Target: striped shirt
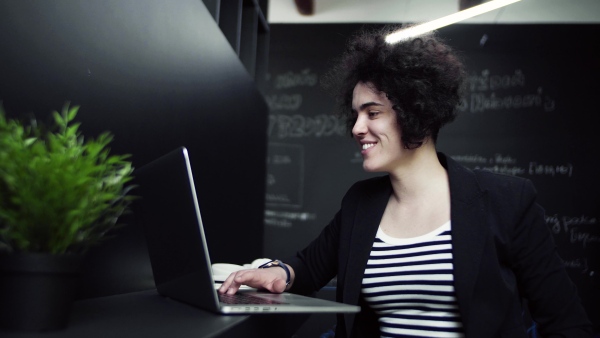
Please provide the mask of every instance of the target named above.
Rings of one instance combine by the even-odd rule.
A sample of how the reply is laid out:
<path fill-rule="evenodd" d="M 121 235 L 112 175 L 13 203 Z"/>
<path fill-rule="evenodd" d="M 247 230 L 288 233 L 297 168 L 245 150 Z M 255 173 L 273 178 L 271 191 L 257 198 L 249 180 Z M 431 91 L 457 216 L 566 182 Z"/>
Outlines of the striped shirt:
<path fill-rule="evenodd" d="M 378 230 L 366 268 L 362 284 L 362 294 L 367 303 L 378 314 L 381 337 L 464 337 L 453 281 L 453 272 L 451 234 L 451 225 L 449 221 L 439 228 L 427 234 L 412 238 L 393 238 Z"/>

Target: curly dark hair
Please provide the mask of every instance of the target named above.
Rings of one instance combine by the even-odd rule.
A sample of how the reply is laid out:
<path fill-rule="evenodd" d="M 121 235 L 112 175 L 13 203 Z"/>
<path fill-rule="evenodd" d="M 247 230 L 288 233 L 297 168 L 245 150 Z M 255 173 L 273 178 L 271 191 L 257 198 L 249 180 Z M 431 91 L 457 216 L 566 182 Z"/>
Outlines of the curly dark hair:
<path fill-rule="evenodd" d="M 322 83 L 325 88 L 333 92 L 337 101 L 337 112 L 346 122 L 350 132 L 357 119 L 352 110 L 352 98 L 355 85 L 360 82 L 371 82 L 377 90 L 386 94 L 397 114 L 397 120 L 402 136 L 403 147 L 413 149 L 421 146 L 425 138 L 429 136 L 436 142 L 440 128 L 456 118 L 458 106 L 461 100 L 466 76 L 464 66 L 458 54 L 438 36 L 434 32 L 407 40 L 391 44 L 384 40 L 389 33 L 411 26 L 388 25 L 378 29 L 363 28 L 350 40 L 345 51 L 325 76 Z"/>

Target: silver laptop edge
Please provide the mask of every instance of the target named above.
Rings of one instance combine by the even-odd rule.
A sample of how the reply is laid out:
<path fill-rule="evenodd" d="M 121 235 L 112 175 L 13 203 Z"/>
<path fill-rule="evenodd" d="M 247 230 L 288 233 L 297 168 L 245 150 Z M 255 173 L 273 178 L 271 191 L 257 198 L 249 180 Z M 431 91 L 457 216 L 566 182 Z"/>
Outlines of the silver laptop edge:
<path fill-rule="evenodd" d="M 160 294 L 210 311 L 229 314 L 270 313 L 354 313 L 359 311 L 360 307 L 317 298 L 288 293 L 276 294 L 254 290 L 240 290 L 239 293 L 250 293 L 259 297 L 282 302 L 287 304 L 226 304 L 220 302 L 211 271 L 211 262 L 194 181 L 189 155 L 186 147 L 181 147 L 138 169 L 137 176 L 146 186 L 140 185 L 142 207 L 139 211 L 147 217 L 143 219 L 151 264 L 157 289 Z M 180 174 L 187 175 L 186 187 L 181 180 Z M 195 215 L 191 214 L 189 201 L 193 204 Z M 189 193 L 193 199 L 185 199 Z M 175 225 L 171 217 L 178 219 Z M 143 203 L 145 195 L 148 205 Z M 183 163 L 185 171 L 180 168 Z"/>

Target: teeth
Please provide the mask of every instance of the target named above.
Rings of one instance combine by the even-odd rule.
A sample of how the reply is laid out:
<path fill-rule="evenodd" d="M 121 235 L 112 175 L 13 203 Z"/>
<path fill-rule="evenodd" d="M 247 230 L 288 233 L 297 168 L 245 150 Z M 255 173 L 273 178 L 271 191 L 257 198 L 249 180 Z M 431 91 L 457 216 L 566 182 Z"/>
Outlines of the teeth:
<path fill-rule="evenodd" d="M 368 144 L 363 144 L 362 146 L 362 150 L 365 150 L 374 146 L 376 145 L 373 143 L 366 143 Z"/>

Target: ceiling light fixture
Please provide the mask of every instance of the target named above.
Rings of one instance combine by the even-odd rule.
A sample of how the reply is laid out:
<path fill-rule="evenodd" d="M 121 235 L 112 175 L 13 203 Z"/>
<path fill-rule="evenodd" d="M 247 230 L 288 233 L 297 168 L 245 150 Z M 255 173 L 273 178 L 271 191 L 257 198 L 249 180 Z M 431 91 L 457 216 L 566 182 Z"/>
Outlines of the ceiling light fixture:
<path fill-rule="evenodd" d="M 479 15 L 496 9 L 522 0 L 493 0 L 458 12 L 447 16 L 417 25 L 399 30 L 386 36 L 386 42 L 392 44 L 416 36 L 421 35 L 430 31 Z"/>

